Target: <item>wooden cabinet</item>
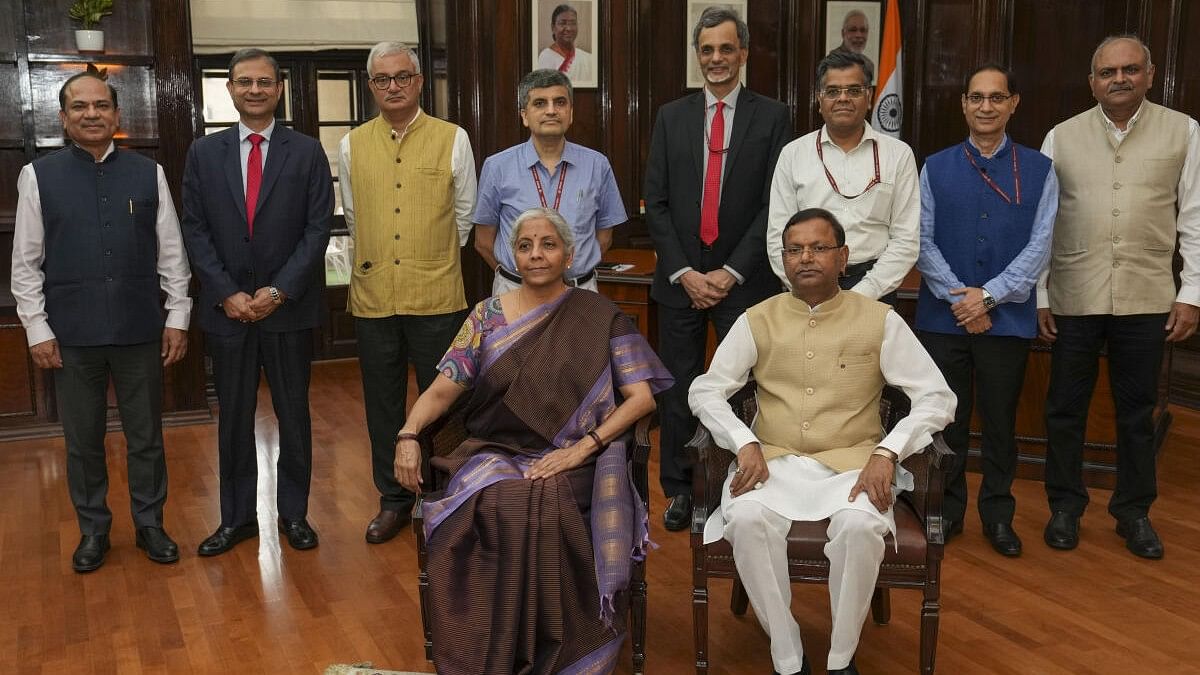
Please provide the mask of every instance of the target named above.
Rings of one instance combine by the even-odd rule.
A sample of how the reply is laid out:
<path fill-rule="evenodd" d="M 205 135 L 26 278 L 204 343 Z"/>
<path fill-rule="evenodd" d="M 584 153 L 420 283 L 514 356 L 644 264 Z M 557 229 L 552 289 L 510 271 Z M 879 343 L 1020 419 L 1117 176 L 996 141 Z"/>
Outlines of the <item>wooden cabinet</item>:
<path fill-rule="evenodd" d="M 194 135 L 190 39 L 187 3 L 120 0 L 97 27 L 105 31 L 105 52 L 81 53 L 75 48 L 73 31 L 77 27 L 67 16 L 68 3 L 37 0 L 0 0 L 0 111 L 0 210 L 0 256 L 11 261 L 18 174 L 23 165 L 64 145 L 57 93 L 65 79 L 93 64 L 107 70 L 109 81 L 117 90 L 122 125 L 117 137 L 118 146 L 145 154 L 162 164 L 177 204 L 187 146 Z M 52 375 L 33 366 L 10 290 L 10 267 L 4 264 L 5 276 L 0 281 L 0 439 L 59 433 Z M 164 373 L 164 412 L 167 423 L 208 419 L 202 346 L 196 331 L 191 332 L 187 357 Z M 117 424 L 115 408 L 109 418 Z"/>

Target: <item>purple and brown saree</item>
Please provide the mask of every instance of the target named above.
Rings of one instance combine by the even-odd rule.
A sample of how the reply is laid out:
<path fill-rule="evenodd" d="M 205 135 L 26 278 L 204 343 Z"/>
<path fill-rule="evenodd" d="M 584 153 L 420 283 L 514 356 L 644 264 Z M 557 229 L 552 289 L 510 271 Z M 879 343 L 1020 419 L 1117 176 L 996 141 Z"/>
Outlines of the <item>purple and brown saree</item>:
<path fill-rule="evenodd" d="M 532 311 L 508 326 L 496 297 L 485 301 L 475 308 L 440 366 L 443 374 L 471 389 L 465 416 L 469 439 L 446 457 L 433 460 L 435 468 L 453 475 L 440 499 L 424 504 L 435 665 L 439 673 L 604 673 L 612 670 L 624 639 L 627 591 L 633 562 L 642 559 L 649 544 L 646 511 L 629 478 L 626 438 L 615 440 L 582 466 L 544 480 L 525 480 L 522 473 L 546 452 L 575 444 L 617 408 L 620 386 L 647 380 L 655 394 L 671 384 L 670 376 L 634 326 L 610 301 L 595 293 L 570 289 L 555 301 Z"/>

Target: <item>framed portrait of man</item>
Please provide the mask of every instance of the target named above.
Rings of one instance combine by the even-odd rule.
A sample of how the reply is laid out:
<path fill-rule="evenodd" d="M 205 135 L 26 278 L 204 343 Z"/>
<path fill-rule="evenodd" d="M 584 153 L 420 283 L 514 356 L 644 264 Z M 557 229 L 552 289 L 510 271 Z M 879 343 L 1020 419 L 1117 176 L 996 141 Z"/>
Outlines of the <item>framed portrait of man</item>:
<path fill-rule="evenodd" d="M 693 31 L 704 10 L 710 7 L 724 7 L 734 10 L 743 21 L 747 21 L 747 0 L 728 0 L 724 2 L 718 2 L 710 0 L 688 0 L 685 30 L 685 43 L 686 87 L 698 89 L 704 86 L 704 79 L 699 67 L 692 42 L 693 38 Z M 740 74 L 740 80 L 743 86 L 747 81 L 748 65 L 743 65 Z"/>
<path fill-rule="evenodd" d="M 598 34 L 598 0 L 532 0 L 532 61 L 534 69 L 548 68 L 559 70 L 568 76 L 574 88 L 595 88 L 598 84 L 599 45 Z"/>
<path fill-rule="evenodd" d="M 825 5 L 826 19 L 825 42 L 825 53 L 836 51 L 848 51 L 860 53 L 871 63 L 875 78 L 874 84 L 878 85 L 878 68 L 882 23 L 881 2 L 869 0 L 844 1 L 840 0 L 830 0 Z"/>

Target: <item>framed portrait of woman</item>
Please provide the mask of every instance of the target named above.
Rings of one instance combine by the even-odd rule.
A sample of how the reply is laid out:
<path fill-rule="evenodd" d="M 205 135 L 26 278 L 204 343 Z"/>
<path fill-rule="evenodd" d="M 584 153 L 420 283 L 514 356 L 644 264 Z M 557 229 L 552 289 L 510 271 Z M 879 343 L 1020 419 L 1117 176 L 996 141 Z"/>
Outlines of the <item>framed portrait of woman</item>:
<path fill-rule="evenodd" d="M 693 31 L 703 12 L 710 7 L 722 7 L 734 10 L 744 22 L 747 18 L 747 0 L 736 0 L 720 2 L 708 0 L 688 0 L 685 31 L 685 42 L 686 88 L 697 88 L 704 87 L 704 79 L 700 70 L 693 44 Z M 740 80 L 743 86 L 747 83 L 748 64 L 741 66 Z"/>
<path fill-rule="evenodd" d="M 574 88 L 595 88 L 598 83 L 599 44 L 598 35 L 598 0 L 572 0 L 566 3 L 559 0 L 532 0 L 532 61 L 534 69 L 547 68 L 559 70 L 568 76 Z"/>

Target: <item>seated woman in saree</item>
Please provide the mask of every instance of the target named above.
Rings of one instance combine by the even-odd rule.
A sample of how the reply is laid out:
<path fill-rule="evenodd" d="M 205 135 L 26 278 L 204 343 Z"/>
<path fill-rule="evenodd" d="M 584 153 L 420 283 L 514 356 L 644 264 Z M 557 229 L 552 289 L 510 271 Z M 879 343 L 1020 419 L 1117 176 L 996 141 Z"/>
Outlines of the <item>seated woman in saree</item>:
<path fill-rule="evenodd" d="M 649 544 L 646 512 L 628 473 L 624 432 L 655 407 L 653 395 L 670 386 L 673 380 L 630 320 L 609 300 L 596 293 L 567 286 L 562 277 L 573 259 L 572 228 L 552 208 L 526 210 L 515 222 L 511 240 L 522 283 L 516 290 L 484 300 L 474 308 L 440 365 L 440 376 L 415 404 L 397 439 L 395 469 L 398 482 L 418 493 L 422 484 L 418 432 L 441 416 L 468 390 L 465 424 L 469 438 L 447 456 L 432 459 L 435 468 L 452 475 L 444 492 L 423 505 L 434 663 L 441 674 L 518 673 L 611 673 L 624 640 L 628 587 L 633 561 L 642 559 Z"/>

